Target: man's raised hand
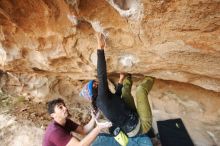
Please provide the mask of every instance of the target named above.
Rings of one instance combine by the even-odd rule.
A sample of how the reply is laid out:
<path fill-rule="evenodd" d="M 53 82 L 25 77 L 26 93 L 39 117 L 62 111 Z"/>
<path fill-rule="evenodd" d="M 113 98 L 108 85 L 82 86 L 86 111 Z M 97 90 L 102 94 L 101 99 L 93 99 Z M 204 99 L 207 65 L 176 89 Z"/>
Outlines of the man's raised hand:
<path fill-rule="evenodd" d="M 100 129 L 104 129 L 107 128 L 112 127 L 112 122 L 107 121 L 105 122 L 96 122 L 98 128 L 99 127 Z"/>

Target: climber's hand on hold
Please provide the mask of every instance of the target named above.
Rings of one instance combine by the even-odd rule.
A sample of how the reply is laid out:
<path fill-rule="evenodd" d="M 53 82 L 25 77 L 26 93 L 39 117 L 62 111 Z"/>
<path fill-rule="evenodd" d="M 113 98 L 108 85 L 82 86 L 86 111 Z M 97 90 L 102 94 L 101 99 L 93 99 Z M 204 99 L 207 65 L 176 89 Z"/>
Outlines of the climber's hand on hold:
<path fill-rule="evenodd" d="M 105 47 L 106 46 L 105 37 L 102 33 L 101 34 L 100 32 L 96 34 L 97 41 L 98 45 L 97 48 L 101 50 L 103 50 Z"/>
<path fill-rule="evenodd" d="M 125 77 L 125 73 L 121 72 L 120 75 L 118 83 L 122 84 Z"/>

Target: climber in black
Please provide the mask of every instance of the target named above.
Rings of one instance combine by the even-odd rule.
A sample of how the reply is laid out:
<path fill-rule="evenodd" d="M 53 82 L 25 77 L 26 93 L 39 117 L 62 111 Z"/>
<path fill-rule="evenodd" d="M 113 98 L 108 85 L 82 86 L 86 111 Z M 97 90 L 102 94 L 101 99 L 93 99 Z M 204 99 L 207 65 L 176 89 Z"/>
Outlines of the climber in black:
<path fill-rule="evenodd" d="M 113 123 L 113 127 L 119 127 L 128 137 L 132 137 L 138 134 L 147 133 L 151 129 L 152 125 L 152 115 L 148 99 L 148 94 L 152 87 L 154 80 L 152 77 L 145 77 L 141 84 L 137 88 L 136 94 L 137 102 L 136 107 L 134 101 L 134 100 L 131 94 L 131 88 L 132 84 L 131 75 L 125 77 L 124 74 L 121 74 L 117 88 L 115 94 L 111 93 L 108 87 L 107 76 L 105 55 L 104 50 L 106 43 L 103 35 L 100 32 L 97 36 L 98 47 L 97 52 L 98 59 L 97 64 L 98 82 L 93 80 L 89 81 L 83 88 L 80 95 L 91 101 L 93 106 L 96 111 L 98 109 Z"/>

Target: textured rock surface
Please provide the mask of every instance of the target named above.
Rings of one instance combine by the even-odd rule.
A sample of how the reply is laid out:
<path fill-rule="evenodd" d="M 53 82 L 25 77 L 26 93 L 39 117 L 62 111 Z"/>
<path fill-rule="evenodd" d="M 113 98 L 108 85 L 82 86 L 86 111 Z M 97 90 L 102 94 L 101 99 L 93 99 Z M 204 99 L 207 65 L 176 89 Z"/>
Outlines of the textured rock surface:
<path fill-rule="evenodd" d="M 109 75 L 113 78 L 116 73 L 123 71 L 132 73 L 138 76 L 145 75 L 150 75 L 163 80 L 169 80 L 168 84 L 171 86 L 177 85 L 172 81 L 180 82 L 182 91 L 191 87 L 193 88 L 189 91 L 188 96 L 183 92 L 176 94 L 167 93 L 167 98 L 161 99 L 159 95 L 155 94 L 160 100 L 157 102 L 153 102 L 153 108 L 168 112 L 175 111 L 180 111 L 176 115 L 180 116 L 185 118 L 186 124 L 194 115 L 190 115 L 190 110 L 179 105 L 198 107 L 191 109 L 200 112 L 205 108 L 208 113 L 198 114 L 199 119 L 206 115 L 205 120 L 207 121 L 202 121 L 198 129 L 201 130 L 206 122 L 214 122 L 213 126 L 206 127 L 206 134 L 200 135 L 192 132 L 194 136 L 194 140 L 208 137 L 207 132 L 212 139 L 207 140 L 207 145 L 214 145 L 218 143 L 220 137 L 219 132 L 214 131 L 213 127 L 219 130 L 219 111 L 215 112 L 219 106 L 220 78 L 220 0 L 154 0 L 53 0 L 0 0 L 0 70 L 1 90 L 14 95 L 21 95 L 29 97 L 33 97 L 37 101 L 41 101 L 54 96 L 58 96 L 71 97 L 78 92 L 85 80 L 96 78 L 96 41 L 94 36 L 95 32 L 103 32 L 107 37 L 107 43 L 106 54 L 108 70 Z M 206 97 L 198 97 L 196 103 L 191 102 L 196 94 L 201 95 L 207 91 Z M 162 112 L 158 119 L 171 118 L 167 114 Z M 169 102 L 174 108 L 165 107 L 164 102 Z M 188 116 L 184 117 L 181 110 L 189 114 Z M 73 15 L 74 13 L 79 19 L 77 22 Z M 202 88 L 194 88 L 191 84 L 201 87 Z M 162 86 L 166 86 L 166 84 L 158 82 Z M 159 109 L 159 105 L 165 109 Z M 199 146 L 202 143 L 196 142 Z M 167 89 L 174 92 L 173 89 Z"/>
<path fill-rule="evenodd" d="M 202 1 L 187 1 L 183 0 L 179 1 L 150 1 L 142 0 L 138 1 L 124 0 L 83 0 L 77 1 L 71 0 L 67 0 L 67 2 L 55 0 L 51 1 L 45 0 L 36 1 L 32 0 L 12 1 L 6 0 L 2 0 L 0 4 L 0 23 L 1 43 L 0 47 L 1 61 L 1 69 L 10 72 L 29 73 L 33 74 L 39 71 L 43 74 L 69 76 L 76 79 L 83 79 L 94 78 L 96 73 L 94 67 L 96 43 L 94 36 L 94 30 L 99 31 L 105 31 L 108 36 L 107 48 L 108 68 L 109 73 L 125 70 L 132 73 L 149 74 L 158 78 L 169 80 L 174 80 L 194 84 L 210 90 L 220 91 L 220 55 L 219 51 L 220 45 L 220 2 L 204 0 Z M 81 21 L 77 27 L 68 18 L 75 7 Z"/>

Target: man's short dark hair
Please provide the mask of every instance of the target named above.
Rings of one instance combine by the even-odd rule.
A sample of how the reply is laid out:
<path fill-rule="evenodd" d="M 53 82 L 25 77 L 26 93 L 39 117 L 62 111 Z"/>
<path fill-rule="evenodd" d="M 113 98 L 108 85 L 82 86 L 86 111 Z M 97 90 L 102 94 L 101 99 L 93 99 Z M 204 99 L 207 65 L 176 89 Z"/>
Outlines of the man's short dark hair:
<path fill-rule="evenodd" d="M 48 109 L 47 109 L 49 114 L 55 113 L 54 112 L 54 110 L 55 106 L 61 103 L 65 105 L 64 100 L 60 98 L 56 98 L 58 99 L 54 99 L 48 102 L 47 105 Z"/>

